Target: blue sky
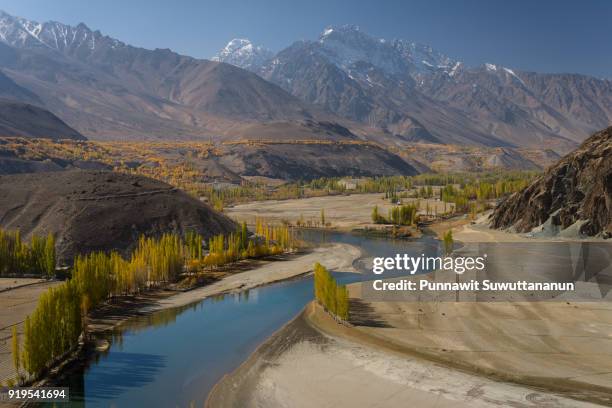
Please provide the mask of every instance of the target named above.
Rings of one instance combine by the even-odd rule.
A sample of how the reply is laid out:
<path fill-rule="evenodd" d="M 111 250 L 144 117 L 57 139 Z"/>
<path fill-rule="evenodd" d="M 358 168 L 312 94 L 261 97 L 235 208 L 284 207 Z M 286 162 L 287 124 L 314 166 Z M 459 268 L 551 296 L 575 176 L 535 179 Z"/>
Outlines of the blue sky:
<path fill-rule="evenodd" d="M 498 0 L 425 0 L 421 1 L 361 0 L 253 0 L 249 1 L 185 0 L 162 1 L 156 0 L 113 0 L 95 1 L 71 0 L 0 0 L 0 9 L 12 14 L 39 21 L 54 20 L 71 24 L 83 22 L 92 28 L 131 44 L 148 48 L 167 48 L 196 57 L 207 58 L 213 55 L 232 38 L 243 37 L 277 51 L 299 39 L 315 39 L 327 25 L 356 24 L 376 37 L 402 38 L 425 43 L 470 65 L 492 62 L 514 68 L 544 72 L 573 72 L 612 78 L 612 1 L 604 0 L 565 1 L 531 0 L 502 1 Z"/>

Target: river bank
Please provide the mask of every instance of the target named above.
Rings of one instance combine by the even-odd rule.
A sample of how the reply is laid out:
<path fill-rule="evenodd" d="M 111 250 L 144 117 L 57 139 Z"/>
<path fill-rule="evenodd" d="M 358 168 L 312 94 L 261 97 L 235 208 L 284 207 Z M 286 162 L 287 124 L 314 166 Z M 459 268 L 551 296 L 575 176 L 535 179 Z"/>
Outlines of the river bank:
<path fill-rule="evenodd" d="M 311 305 L 298 317 L 260 347 L 240 368 L 217 384 L 210 395 L 207 406 L 305 406 L 327 405 L 340 406 L 497 406 L 502 405 L 563 407 L 612 405 L 612 308 L 609 302 L 573 302 L 570 298 L 549 302 L 409 302 L 369 301 L 361 296 L 362 283 L 349 284 L 353 315 L 357 309 L 368 316 L 354 317 L 361 322 L 349 328 L 339 325 Z M 452 220 L 445 225 L 434 225 L 433 232 L 443 232 L 452 228 L 456 240 L 465 243 L 509 243 L 505 256 L 526 262 L 523 243 L 556 242 L 556 238 L 538 238 L 486 228 L 486 215 L 473 223 L 467 220 Z M 583 289 L 592 284 L 585 281 Z"/>
<path fill-rule="evenodd" d="M 140 295 L 121 298 L 102 307 L 92 314 L 88 326 L 91 334 L 96 334 L 111 330 L 115 328 L 128 319 L 166 309 L 185 306 L 209 297 L 246 290 L 284 280 L 295 278 L 313 271 L 313 265 L 317 262 L 327 265 L 332 271 L 356 272 L 352 264 L 361 254 L 359 248 L 346 244 L 338 243 L 315 248 L 305 254 L 291 255 L 283 260 L 267 261 L 250 269 L 246 269 L 237 273 L 230 274 L 215 282 L 184 291 L 166 290 L 162 289 L 145 293 Z"/>
<path fill-rule="evenodd" d="M 104 333 L 115 331 L 124 323 L 133 318 L 150 315 L 156 312 L 188 305 L 213 296 L 246 290 L 278 281 L 294 278 L 311 272 L 315 262 L 325 262 L 331 269 L 353 272 L 352 262 L 360 256 L 359 249 L 351 245 L 336 243 L 315 248 L 305 254 L 291 255 L 284 260 L 261 262 L 254 268 L 229 275 L 214 283 L 183 292 L 162 289 L 143 293 L 135 296 L 116 298 L 91 313 L 87 323 L 87 331 L 90 338 L 94 339 L 102 337 Z M 37 385 L 61 383 L 64 373 L 88 360 L 96 352 L 109 346 L 98 340 L 88 342 L 58 366 L 62 369 L 53 369 Z M 7 375 L 11 375 L 11 356 L 8 350 L 2 356 Z M 24 311 L 23 318 L 34 309 L 38 297 L 43 290 L 39 290 L 31 301 L 31 307 Z M 1 296 L 8 297 L 10 290 Z M 19 288 L 14 291 L 21 291 L 27 288 Z M 15 317 L 14 313 L 10 316 Z"/>
<path fill-rule="evenodd" d="M 341 243 L 335 243 L 327 246 L 315 248 L 309 253 L 287 261 L 269 263 L 249 271 L 232 275 L 212 284 L 185 292 L 160 300 L 158 304 L 143 308 L 144 313 L 168 308 L 183 306 L 208 297 L 220 294 L 251 289 L 262 285 L 293 278 L 312 272 L 314 263 L 318 262 L 326 266 L 330 271 L 357 272 L 353 267 L 353 262 L 360 257 L 361 253 L 358 247 Z"/>
<path fill-rule="evenodd" d="M 491 406 L 552 407 L 589 407 L 598 405 L 585 401 L 579 401 L 539 389 L 489 379 L 418 357 L 390 343 L 338 324 L 312 302 L 302 313 L 258 348 L 244 364 L 217 384 L 209 395 L 206 407 L 306 407 L 317 406 L 360 407 L 370 406 L 383 407 L 411 406 L 428 407 L 487 407 Z"/>

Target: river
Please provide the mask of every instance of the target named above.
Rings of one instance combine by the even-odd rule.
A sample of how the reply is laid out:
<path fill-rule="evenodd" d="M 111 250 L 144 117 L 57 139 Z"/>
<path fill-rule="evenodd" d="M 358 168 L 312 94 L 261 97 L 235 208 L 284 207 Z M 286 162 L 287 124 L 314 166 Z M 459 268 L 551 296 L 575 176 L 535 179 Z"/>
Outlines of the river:
<path fill-rule="evenodd" d="M 313 279 L 311 275 L 237 293 L 205 299 L 184 307 L 164 310 L 130 320 L 124 324 L 109 338 L 111 345 L 107 351 L 96 355 L 90 362 L 70 373 L 64 385 L 70 387 L 70 403 L 62 406 L 84 407 L 177 407 L 202 406 L 210 390 L 221 377 L 235 369 L 266 339 L 297 315 L 313 297 Z M 356 269 L 365 269 L 365 259 L 374 256 L 391 256 L 401 252 L 418 253 L 436 251 L 437 241 L 428 236 L 412 241 L 375 238 L 335 232 L 302 231 L 302 238 L 314 244 L 329 242 L 342 242 L 361 247 L 363 257 L 355 262 Z M 340 283 L 357 282 L 362 275 L 352 273 L 334 273 Z"/>

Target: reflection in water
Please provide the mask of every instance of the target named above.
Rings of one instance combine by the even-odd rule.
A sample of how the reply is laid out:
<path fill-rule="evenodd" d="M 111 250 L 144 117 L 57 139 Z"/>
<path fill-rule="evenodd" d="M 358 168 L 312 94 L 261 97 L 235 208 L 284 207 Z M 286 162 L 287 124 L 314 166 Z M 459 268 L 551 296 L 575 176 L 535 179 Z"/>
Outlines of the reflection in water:
<path fill-rule="evenodd" d="M 109 400 L 113 400 L 126 390 L 130 388 L 141 387 L 154 381 L 159 371 L 165 368 L 166 356 L 151 354 L 120 352 L 114 352 L 112 358 L 106 366 L 105 371 L 94 370 L 88 379 L 87 396 L 88 406 L 90 401 Z"/>
<path fill-rule="evenodd" d="M 312 275 L 269 285 L 238 293 L 214 296 L 190 305 L 161 311 L 129 320 L 110 335 L 111 346 L 108 351 L 96 355 L 96 359 L 71 374 L 67 381 L 70 385 L 71 403 L 64 406 L 110 407 L 187 407 L 192 402 L 201 407 L 210 389 L 223 375 L 235 369 L 253 352 L 256 347 L 297 314 L 313 297 Z M 408 251 L 408 247 L 420 249 L 429 238 L 414 242 L 385 240 L 339 233 L 322 233 L 315 231 L 306 231 L 302 238 L 314 242 L 344 242 L 361 246 L 364 258 Z M 361 275 L 338 272 L 334 276 L 341 284 L 358 281 Z M 356 263 L 356 267 L 363 268 L 362 264 Z"/>

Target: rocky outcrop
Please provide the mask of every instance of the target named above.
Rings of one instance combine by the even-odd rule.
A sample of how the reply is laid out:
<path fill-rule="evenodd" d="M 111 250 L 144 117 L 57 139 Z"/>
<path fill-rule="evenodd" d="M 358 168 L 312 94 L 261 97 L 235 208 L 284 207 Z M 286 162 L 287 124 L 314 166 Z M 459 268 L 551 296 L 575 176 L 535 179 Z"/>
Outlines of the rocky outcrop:
<path fill-rule="evenodd" d="M 555 229 L 563 230 L 575 224 L 580 235 L 610 237 L 612 233 L 612 126 L 591 136 L 575 151 L 561 159 L 557 164 L 551 167 L 540 177 L 524 190 L 510 196 L 498 205 L 491 217 L 491 225 L 495 228 L 512 228 L 519 232 L 527 232 L 547 222 Z"/>

